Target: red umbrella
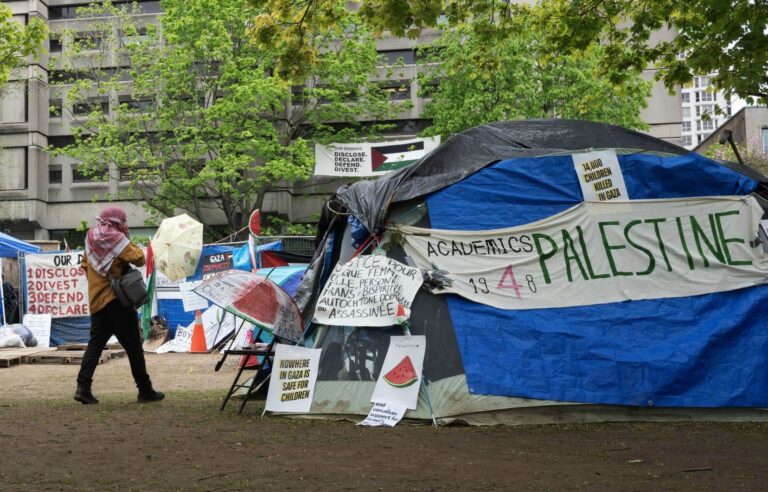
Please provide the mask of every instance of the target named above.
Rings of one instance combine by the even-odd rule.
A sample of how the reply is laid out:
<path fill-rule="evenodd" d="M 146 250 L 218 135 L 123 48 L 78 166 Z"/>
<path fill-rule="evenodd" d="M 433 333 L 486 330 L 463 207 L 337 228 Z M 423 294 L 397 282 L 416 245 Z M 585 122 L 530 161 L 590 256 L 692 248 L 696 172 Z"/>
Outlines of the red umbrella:
<path fill-rule="evenodd" d="M 303 324 L 300 311 L 290 295 L 278 285 L 267 278 L 249 272 L 237 270 L 229 270 L 206 280 L 193 289 L 196 293 L 229 312 L 271 332 L 276 336 L 296 343 L 301 337 L 303 332 Z"/>

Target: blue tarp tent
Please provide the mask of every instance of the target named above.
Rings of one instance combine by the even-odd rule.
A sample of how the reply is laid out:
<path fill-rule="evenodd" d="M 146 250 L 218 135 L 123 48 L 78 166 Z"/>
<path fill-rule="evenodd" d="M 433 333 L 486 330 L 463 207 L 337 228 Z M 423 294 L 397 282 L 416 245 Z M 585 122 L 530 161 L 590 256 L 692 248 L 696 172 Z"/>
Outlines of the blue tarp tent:
<path fill-rule="evenodd" d="M 15 238 L 4 233 L 0 232 L 0 257 L 5 258 L 17 258 L 20 253 L 38 253 L 42 250 L 36 246 Z"/>
<path fill-rule="evenodd" d="M 605 301 L 600 281 L 585 287 L 595 301 L 574 306 L 533 309 L 498 308 L 457 294 L 419 291 L 411 309 L 411 333 L 428 337 L 423 375 L 430 387 L 431 405 L 421 397 L 418 409 L 406 416 L 429 419 L 430 409 L 438 419 L 485 423 L 549 422 L 553 421 L 649 418 L 768 418 L 760 409 L 768 406 L 768 326 L 768 287 L 758 280 L 748 287 L 696 295 Z M 340 213 L 327 219 L 323 239 L 296 298 L 308 318 L 329 270 L 356 253 L 347 213 L 381 238 L 388 256 L 407 262 L 403 236 L 388 233 L 399 224 L 416 226 L 419 238 L 445 231 L 467 234 L 466 248 L 486 247 L 471 234 L 541 223 L 581 204 L 584 198 L 572 156 L 594 148 L 615 150 L 631 207 L 632 201 L 730 196 L 747 197 L 758 208 L 768 190 L 761 174 L 742 166 L 719 163 L 645 135 L 598 123 L 556 120 L 535 120 L 485 125 L 455 136 L 419 162 L 378 180 L 357 183 L 340 189 L 328 209 Z M 323 349 L 312 414 L 366 414 L 390 336 L 402 334 L 402 330 L 319 326 L 314 340 Z M 445 254 L 468 255 L 467 250 L 455 245 Z M 499 248 L 488 255 L 515 254 Z M 440 273 L 452 279 L 450 268 Z M 521 279 L 505 281 L 516 287 Z"/>

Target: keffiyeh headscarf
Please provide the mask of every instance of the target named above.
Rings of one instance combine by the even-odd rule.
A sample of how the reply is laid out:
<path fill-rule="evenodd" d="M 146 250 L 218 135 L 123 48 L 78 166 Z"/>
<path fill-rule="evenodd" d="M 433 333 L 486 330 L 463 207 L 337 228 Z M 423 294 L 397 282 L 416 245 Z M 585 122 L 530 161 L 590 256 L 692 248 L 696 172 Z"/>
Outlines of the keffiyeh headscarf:
<path fill-rule="evenodd" d="M 106 276 L 113 261 L 129 243 L 127 221 L 126 213 L 119 207 L 113 205 L 103 210 L 97 218 L 98 225 L 87 232 L 85 244 L 85 249 L 89 264 L 99 275 Z"/>

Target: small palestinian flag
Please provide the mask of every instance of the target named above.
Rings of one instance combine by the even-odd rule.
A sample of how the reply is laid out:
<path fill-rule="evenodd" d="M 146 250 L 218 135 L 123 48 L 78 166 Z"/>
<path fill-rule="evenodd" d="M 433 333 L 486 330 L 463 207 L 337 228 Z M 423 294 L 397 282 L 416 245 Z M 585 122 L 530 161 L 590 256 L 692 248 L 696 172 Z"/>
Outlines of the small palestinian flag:
<path fill-rule="evenodd" d="M 401 325 L 407 323 L 410 317 L 410 310 L 404 307 L 402 304 L 398 303 L 396 315 L 396 324 Z"/>
<path fill-rule="evenodd" d="M 411 164 L 425 155 L 425 145 L 423 140 L 405 143 L 386 145 L 379 145 L 371 146 L 371 159 L 373 172 L 380 172 L 396 170 Z"/>

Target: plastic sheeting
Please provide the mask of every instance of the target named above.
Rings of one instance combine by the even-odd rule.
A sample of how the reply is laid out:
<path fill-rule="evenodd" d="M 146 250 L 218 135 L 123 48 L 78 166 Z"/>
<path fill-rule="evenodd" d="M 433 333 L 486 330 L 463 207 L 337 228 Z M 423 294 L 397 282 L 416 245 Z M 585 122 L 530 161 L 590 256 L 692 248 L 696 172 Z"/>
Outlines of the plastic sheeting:
<path fill-rule="evenodd" d="M 476 394 L 526 397 L 561 401 L 644 406 L 707 407 L 768 407 L 768 330 L 762 320 L 768 319 L 768 287 L 755 287 L 730 292 L 682 298 L 626 302 L 569 308 L 517 311 L 496 309 L 448 295 L 448 304 L 461 351 L 470 392 Z M 462 230 L 480 230 L 519 225 L 553 215 L 582 200 L 570 156 L 505 160 L 427 198 L 432 228 Z M 630 198 L 638 199 L 750 194 L 758 183 L 696 154 L 663 158 L 645 155 L 619 156 Z"/>

